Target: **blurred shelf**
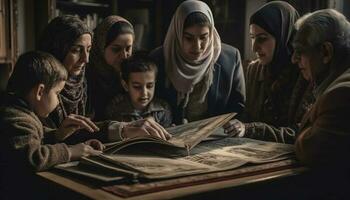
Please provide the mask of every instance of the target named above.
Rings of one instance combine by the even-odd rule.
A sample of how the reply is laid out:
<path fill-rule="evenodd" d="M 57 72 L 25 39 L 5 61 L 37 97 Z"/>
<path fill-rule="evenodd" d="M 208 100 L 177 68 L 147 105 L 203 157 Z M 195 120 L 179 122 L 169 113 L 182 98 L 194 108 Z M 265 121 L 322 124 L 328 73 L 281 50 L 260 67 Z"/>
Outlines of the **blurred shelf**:
<path fill-rule="evenodd" d="M 57 1 L 56 4 L 56 8 L 65 12 L 81 14 L 81 15 L 93 12 L 99 13 L 107 15 L 110 13 L 110 5 L 108 4 L 95 3 L 85 2 L 79 2 L 61 1 Z"/>

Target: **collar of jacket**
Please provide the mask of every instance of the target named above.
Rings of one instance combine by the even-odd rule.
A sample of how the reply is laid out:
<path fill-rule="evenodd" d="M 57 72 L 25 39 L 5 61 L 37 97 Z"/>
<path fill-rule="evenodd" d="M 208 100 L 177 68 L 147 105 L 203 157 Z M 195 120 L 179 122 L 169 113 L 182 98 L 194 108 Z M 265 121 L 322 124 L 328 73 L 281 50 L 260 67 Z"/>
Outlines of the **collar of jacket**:
<path fill-rule="evenodd" d="M 332 83 L 335 81 L 344 74 L 346 74 L 350 73 L 350 68 L 347 68 L 349 69 L 333 71 L 326 79 L 322 81 L 320 85 L 315 88 L 314 92 L 313 92 L 316 99 L 320 96 L 325 93 L 325 91 L 333 85 Z"/>
<path fill-rule="evenodd" d="M 124 109 L 119 112 L 123 115 L 137 116 L 151 114 L 149 113 L 162 111 L 165 109 L 156 103 L 156 99 L 154 97 L 152 100 L 144 111 L 140 112 L 137 112 L 133 105 L 132 105 L 130 97 L 127 94 L 124 96 L 125 100 L 121 101 L 121 105 L 120 106 Z"/>
<path fill-rule="evenodd" d="M 32 113 L 33 111 L 28 103 L 25 99 L 18 96 L 13 93 L 8 93 L 4 95 L 4 99 L 6 100 L 2 101 L 5 103 L 2 105 L 7 106 L 13 106 L 20 109 L 21 110 L 27 113 Z"/>
<path fill-rule="evenodd" d="M 215 99 L 215 103 L 217 100 L 219 95 L 220 81 L 220 77 L 222 72 L 221 71 L 222 65 L 217 62 L 215 63 L 214 64 L 214 68 L 213 73 L 214 73 L 212 85 L 210 87 L 207 95 L 208 97 L 208 104 L 210 99 Z"/>

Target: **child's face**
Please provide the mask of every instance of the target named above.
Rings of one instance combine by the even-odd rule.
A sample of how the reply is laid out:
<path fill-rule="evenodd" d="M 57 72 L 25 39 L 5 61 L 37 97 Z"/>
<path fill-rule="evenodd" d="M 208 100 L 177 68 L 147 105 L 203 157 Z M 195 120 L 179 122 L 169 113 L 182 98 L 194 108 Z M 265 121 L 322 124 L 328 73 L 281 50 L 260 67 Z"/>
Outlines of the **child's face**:
<path fill-rule="evenodd" d="M 52 88 L 47 92 L 42 93 L 42 95 L 40 99 L 37 99 L 37 101 L 34 105 L 34 110 L 37 115 L 41 117 L 47 117 L 57 106 L 59 104 L 58 95 L 63 88 L 64 88 L 65 82 L 66 81 L 61 81 L 58 83 Z"/>
<path fill-rule="evenodd" d="M 154 71 L 149 71 L 145 72 L 134 72 L 130 73 L 128 83 L 123 85 L 128 92 L 131 99 L 131 101 L 135 109 L 140 110 L 144 110 L 152 100 L 154 95 L 155 83 L 155 75 Z"/>

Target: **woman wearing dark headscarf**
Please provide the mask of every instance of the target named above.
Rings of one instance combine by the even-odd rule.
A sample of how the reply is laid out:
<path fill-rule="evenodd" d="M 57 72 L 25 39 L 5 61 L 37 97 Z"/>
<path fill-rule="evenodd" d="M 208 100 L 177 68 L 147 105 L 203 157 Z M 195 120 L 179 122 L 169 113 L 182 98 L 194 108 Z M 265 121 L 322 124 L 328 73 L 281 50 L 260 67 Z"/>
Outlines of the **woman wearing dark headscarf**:
<path fill-rule="evenodd" d="M 235 48 L 226 44 L 222 44 L 219 35 L 214 26 L 214 20 L 210 9 L 203 1 L 189 0 L 183 2 L 177 9 L 173 17 L 166 36 L 163 46 L 156 49 L 150 54 L 158 64 L 159 70 L 156 88 L 157 95 L 166 100 L 171 106 L 175 124 L 180 124 L 188 121 L 192 121 L 230 112 L 240 112 L 244 109 L 245 93 L 245 89 L 244 78 L 239 51 Z"/>
<path fill-rule="evenodd" d="M 85 65 L 88 61 L 89 57 L 89 53 L 91 46 L 92 33 L 84 23 L 79 18 L 71 16 L 62 16 L 56 18 L 51 21 L 44 31 L 43 36 L 40 41 L 39 45 L 39 49 L 50 53 L 60 60 L 65 67 L 69 75 L 64 88 L 59 95 L 59 104 L 55 110 L 45 121 L 45 123 L 48 127 L 55 128 L 60 127 L 61 123 L 67 118 L 72 118 L 72 121 L 81 121 L 88 126 L 89 131 L 94 132 L 98 130 L 94 123 L 92 123 L 90 119 L 84 116 L 91 116 L 92 112 L 91 108 L 88 103 L 87 88 L 87 83 L 85 77 Z"/>
<path fill-rule="evenodd" d="M 294 143 L 296 124 L 301 121 L 302 116 L 308 108 L 313 100 L 310 86 L 308 89 L 308 82 L 301 77 L 297 66 L 293 65 L 291 61 L 293 37 L 295 33 L 294 24 L 299 17 L 298 13 L 292 6 L 285 2 L 277 1 L 273 1 L 265 5 L 255 12 L 250 18 L 250 37 L 252 42 L 253 50 L 257 56 L 257 60 L 250 63 L 245 71 L 246 78 L 247 96 L 246 109 L 243 116 L 243 120 L 250 123 L 243 124 L 236 120 L 237 133 L 240 128 L 240 136 L 286 143 Z M 272 126 L 279 126 L 277 128 Z M 285 126 L 285 128 L 280 127 Z"/>
<path fill-rule="evenodd" d="M 91 137 L 100 139 L 101 141 L 112 140 L 120 140 L 126 138 L 142 135 L 154 135 L 166 139 L 169 135 L 160 125 L 149 119 L 133 123 L 123 123 L 108 121 L 97 123 L 98 127 L 89 119 L 94 119 L 94 113 L 90 101 L 90 96 L 94 94 L 88 92 L 88 86 L 85 75 L 85 67 L 89 60 L 89 55 L 91 47 L 92 34 L 84 22 L 77 17 L 67 15 L 57 17 L 50 22 L 45 29 L 39 46 L 40 50 L 48 52 L 55 56 L 58 60 L 62 62 L 68 73 L 68 79 L 62 91 L 59 95 L 59 104 L 57 107 L 44 122 L 49 128 L 56 128 L 68 118 L 73 122 L 80 122 L 84 124 L 86 129 L 93 133 L 101 129 L 100 134 L 88 134 L 83 131 L 76 132 L 70 137 L 65 141 L 72 144 Z M 66 128 L 72 128 L 81 129 L 81 125 L 71 126 L 71 124 Z"/>
<path fill-rule="evenodd" d="M 134 33 L 133 26 L 125 19 L 119 16 L 109 16 L 102 21 L 97 27 L 94 32 L 94 38 L 91 53 L 91 59 L 89 64 L 87 77 L 88 81 L 92 83 L 90 88 L 92 93 L 94 94 L 91 101 L 96 113 L 96 119 L 105 119 L 104 112 L 106 106 L 112 98 L 124 92 L 121 85 L 120 78 L 120 63 L 132 54 L 134 38 Z"/>

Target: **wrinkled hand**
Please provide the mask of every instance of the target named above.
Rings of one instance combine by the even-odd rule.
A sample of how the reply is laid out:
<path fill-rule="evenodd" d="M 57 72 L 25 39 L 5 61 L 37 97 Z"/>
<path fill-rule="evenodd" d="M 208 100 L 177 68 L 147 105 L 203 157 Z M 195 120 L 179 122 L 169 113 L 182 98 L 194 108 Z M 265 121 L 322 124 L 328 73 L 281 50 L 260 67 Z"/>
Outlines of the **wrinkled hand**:
<path fill-rule="evenodd" d="M 62 141 L 71 135 L 78 130 L 82 129 L 86 129 L 88 131 L 92 133 L 100 130 L 99 129 L 89 118 L 79 115 L 71 114 L 66 118 L 64 119 L 56 134 L 56 138 L 58 141 Z"/>
<path fill-rule="evenodd" d="M 96 150 L 91 146 L 83 143 L 78 143 L 80 144 L 73 145 L 69 147 L 69 149 L 71 157 L 71 161 L 80 159 L 82 157 L 93 155 L 98 155 L 102 153 L 102 151 Z"/>
<path fill-rule="evenodd" d="M 223 126 L 224 129 L 226 134 L 227 134 L 231 137 L 243 137 L 245 134 L 245 124 L 240 121 L 236 119 L 232 119 Z"/>
<path fill-rule="evenodd" d="M 105 145 L 100 142 L 99 140 L 95 139 L 91 139 L 86 141 L 83 143 L 90 146 L 95 150 L 102 151 L 105 149 Z"/>
<path fill-rule="evenodd" d="M 130 138 L 142 136 L 146 135 L 150 135 L 158 137 L 164 140 L 170 139 L 171 135 L 159 124 L 151 117 L 149 118 L 143 119 L 128 123 L 128 124 L 124 126 L 122 134 L 123 138 Z"/>

